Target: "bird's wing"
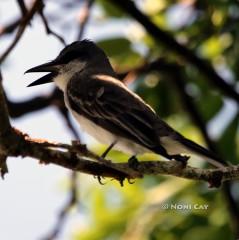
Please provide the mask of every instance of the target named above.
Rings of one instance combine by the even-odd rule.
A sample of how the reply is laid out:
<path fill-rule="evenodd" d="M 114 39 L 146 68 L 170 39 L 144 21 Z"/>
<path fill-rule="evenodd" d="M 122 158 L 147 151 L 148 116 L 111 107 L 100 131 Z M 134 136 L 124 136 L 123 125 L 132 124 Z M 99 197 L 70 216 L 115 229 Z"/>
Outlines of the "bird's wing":
<path fill-rule="evenodd" d="M 174 130 L 157 116 L 150 106 L 149 106 L 138 96 L 125 87 L 120 81 L 110 77 L 106 81 L 100 78 L 94 77 L 96 78 L 90 78 L 79 83 L 79 79 L 75 78 L 70 80 L 67 87 L 67 94 L 69 103 L 72 109 L 100 126 L 113 134 L 129 139 L 149 149 L 166 157 L 169 156 L 167 153 L 171 147 L 178 152 L 172 154 L 179 154 L 184 151 L 186 146 L 186 152 L 192 152 L 210 158 L 210 162 L 217 167 L 222 165 L 218 164 L 218 160 L 213 153 L 193 142 L 185 138 Z"/>
<path fill-rule="evenodd" d="M 107 82 L 97 77 L 90 79 L 84 84 L 76 84 L 77 78 L 76 80 L 72 79 L 68 84 L 67 91 L 68 100 L 73 110 L 81 114 L 98 125 L 116 135 L 130 139 L 150 149 L 154 149 L 159 143 L 159 134 L 155 127 L 157 124 L 159 119 L 153 110 L 139 97 L 128 89 L 118 80 L 108 77 Z M 167 134 L 164 128 L 163 133 Z"/>

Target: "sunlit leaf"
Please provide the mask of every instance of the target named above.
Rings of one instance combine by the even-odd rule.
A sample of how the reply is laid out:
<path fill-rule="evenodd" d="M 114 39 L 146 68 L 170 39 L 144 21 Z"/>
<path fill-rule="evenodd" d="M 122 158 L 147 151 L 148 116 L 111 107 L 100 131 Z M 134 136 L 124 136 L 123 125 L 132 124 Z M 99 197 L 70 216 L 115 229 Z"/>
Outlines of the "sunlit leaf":
<path fill-rule="evenodd" d="M 124 12 L 122 11 L 109 1 L 105 0 L 97 0 L 97 1 L 102 8 L 102 9 L 107 16 L 110 17 L 114 17 L 119 18 L 125 16 Z"/>
<path fill-rule="evenodd" d="M 123 71 L 135 67 L 141 63 L 142 61 L 142 56 L 131 48 L 131 42 L 125 38 L 112 38 L 110 39 L 102 40 L 97 43 L 106 53 L 111 59 L 112 63 L 116 66 L 118 71 Z"/>
<path fill-rule="evenodd" d="M 125 38 L 109 38 L 111 39 L 107 39 L 97 42 L 97 45 L 101 47 L 106 53 L 109 57 L 111 57 L 119 55 L 130 50 L 131 49 L 131 45 L 130 41 Z"/>

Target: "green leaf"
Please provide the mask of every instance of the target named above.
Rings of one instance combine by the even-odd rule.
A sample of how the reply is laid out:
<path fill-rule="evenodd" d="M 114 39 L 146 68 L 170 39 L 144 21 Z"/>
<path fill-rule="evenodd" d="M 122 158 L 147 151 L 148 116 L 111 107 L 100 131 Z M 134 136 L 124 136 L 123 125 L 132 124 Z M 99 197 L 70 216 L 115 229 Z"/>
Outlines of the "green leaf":
<path fill-rule="evenodd" d="M 168 80 L 166 75 L 160 75 L 152 73 L 153 74 L 147 74 L 144 79 L 145 80 L 138 83 L 140 84 L 137 84 L 136 92 L 158 113 L 160 117 L 165 118 L 170 116 L 170 115 L 178 112 L 181 111 L 181 106 L 179 101 L 178 100 L 178 96 L 174 89 L 172 89 L 170 82 Z M 154 83 L 154 79 L 158 79 L 158 81 Z M 152 80 L 150 79 L 153 78 Z M 153 84 L 155 85 L 150 85 Z"/>
<path fill-rule="evenodd" d="M 103 40 L 98 42 L 97 45 L 98 45 L 105 51 L 107 55 L 111 60 L 112 64 L 116 66 L 117 67 L 117 71 L 124 71 L 137 66 L 142 63 L 142 56 L 131 48 L 131 42 L 128 40 L 124 38 L 110 38 L 112 39 Z"/>
<path fill-rule="evenodd" d="M 131 45 L 130 41 L 124 38 L 110 38 L 112 39 L 108 39 L 97 42 L 97 45 L 103 49 L 109 57 L 112 57 L 116 55 L 119 55 L 130 50 L 131 46 Z"/>
<path fill-rule="evenodd" d="M 121 18 L 122 17 L 125 15 L 123 11 L 119 8 L 114 5 L 115 4 L 110 3 L 110 1 L 104 0 L 99 0 L 97 1 L 102 8 L 102 9 L 104 12 L 106 16 L 111 17 Z"/>
<path fill-rule="evenodd" d="M 212 92 L 207 91 L 207 94 L 203 94 L 203 95 L 199 100 L 199 104 L 198 104 L 201 114 L 202 112 L 203 118 L 206 122 L 207 122 L 215 116 L 221 109 L 223 105 L 223 103 L 222 99 L 220 95 L 211 93 Z"/>

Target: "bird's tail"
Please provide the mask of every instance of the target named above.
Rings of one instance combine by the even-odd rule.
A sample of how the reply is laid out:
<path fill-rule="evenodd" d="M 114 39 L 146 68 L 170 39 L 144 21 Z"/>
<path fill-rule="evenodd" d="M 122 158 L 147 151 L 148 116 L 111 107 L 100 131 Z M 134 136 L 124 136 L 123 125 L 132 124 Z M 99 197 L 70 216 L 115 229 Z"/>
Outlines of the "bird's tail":
<path fill-rule="evenodd" d="M 211 164 L 218 168 L 225 168 L 227 165 L 228 164 L 221 159 L 215 154 L 211 151 L 201 146 L 190 140 L 186 138 L 182 137 L 182 139 L 180 139 L 180 141 L 184 146 L 184 151 L 185 149 L 187 153 L 193 153 L 197 155 L 199 155 L 204 158 L 206 157 L 206 159 L 205 160 L 209 162 Z"/>

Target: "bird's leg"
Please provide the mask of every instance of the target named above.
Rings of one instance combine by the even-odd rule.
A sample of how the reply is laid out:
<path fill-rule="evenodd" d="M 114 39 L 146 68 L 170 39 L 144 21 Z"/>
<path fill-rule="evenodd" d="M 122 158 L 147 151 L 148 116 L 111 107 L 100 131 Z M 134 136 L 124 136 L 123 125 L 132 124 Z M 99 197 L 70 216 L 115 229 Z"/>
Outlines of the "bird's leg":
<path fill-rule="evenodd" d="M 114 141 L 114 142 L 110 144 L 100 157 L 100 158 L 102 161 L 106 161 L 106 162 L 109 160 L 105 160 L 105 158 L 106 156 L 116 143 L 116 141 Z M 102 181 L 102 177 L 100 176 L 96 176 L 98 181 L 101 185 L 105 185 L 104 184 Z"/>
<path fill-rule="evenodd" d="M 101 156 L 101 158 L 105 159 L 106 156 L 109 152 L 114 146 L 116 143 L 116 141 L 112 142 L 114 143 L 111 143 L 103 153 Z"/>

